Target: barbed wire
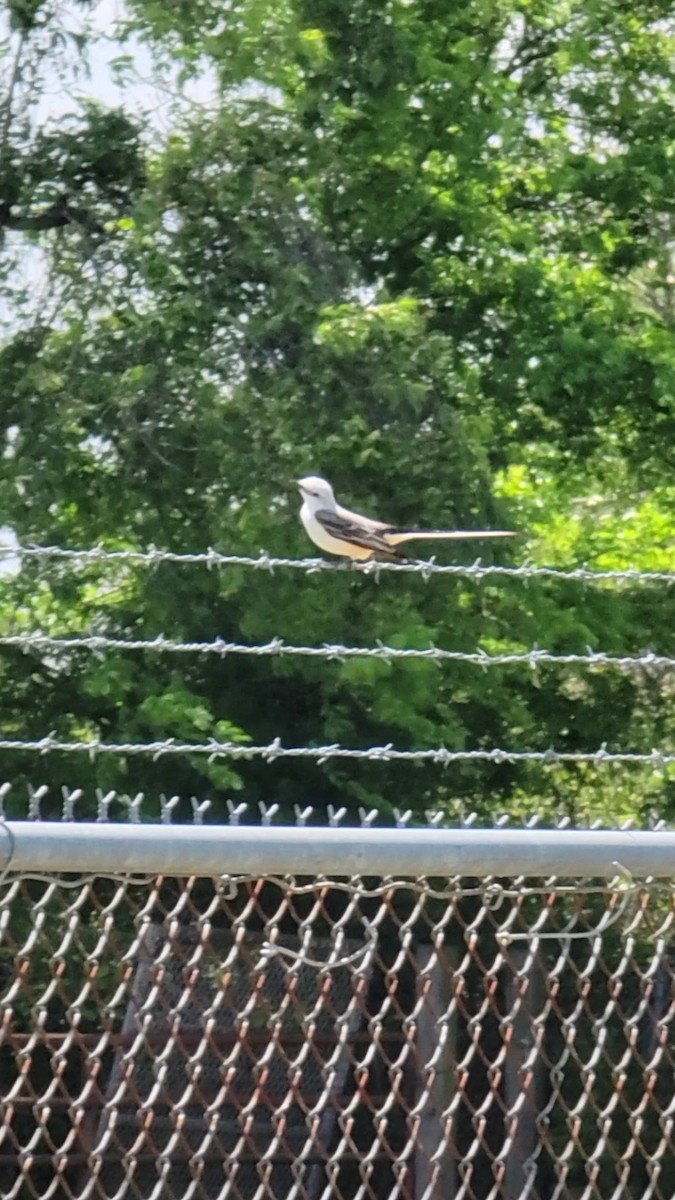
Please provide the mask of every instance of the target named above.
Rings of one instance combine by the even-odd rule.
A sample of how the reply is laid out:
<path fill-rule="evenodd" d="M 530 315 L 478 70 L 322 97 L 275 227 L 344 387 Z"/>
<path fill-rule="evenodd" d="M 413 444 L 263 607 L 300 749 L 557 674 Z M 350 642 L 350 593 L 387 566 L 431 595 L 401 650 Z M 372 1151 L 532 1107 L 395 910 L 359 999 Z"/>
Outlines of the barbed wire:
<path fill-rule="evenodd" d="M 251 745 L 235 742 L 219 742 L 215 738 L 203 743 L 179 742 L 172 738 L 150 742 L 105 743 L 97 739 L 74 741 L 61 741 L 54 732 L 40 739 L 0 739 L 0 750 L 46 753 L 84 753 L 93 758 L 103 754 L 150 757 L 156 760 L 167 755 L 206 755 L 210 762 L 221 758 L 240 759 L 259 758 L 269 763 L 285 758 L 313 760 L 320 764 L 336 759 L 366 760 L 372 762 L 429 762 L 444 766 L 459 762 L 518 763 L 553 765 L 588 763 L 598 766 L 607 764 L 648 765 L 658 768 L 675 764 L 675 753 L 665 753 L 654 748 L 649 752 L 609 751 L 603 746 L 594 751 L 557 751 L 552 748 L 541 751 L 523 751 L 502 749 L 450 750 L 442 746 L 427 749 L 401 750 L 389 744 L 364 748 L 345 747 L 338 744 L 317 746 L 285 747 L 278 738 L 266 745 Z"/>
<path fill-rule="evenodd" d="M 423 648 L 400 648 L 378 642 L 373 646 L 363 647 L 325 643 L 319 646 L 307 646 L 287 643 L 277 636 L 266 643 L 249 645 L 218 638 L 211 641 L 182 642 L 159 635 L 151 639 L 127 639 L 94 634 L 77 636 L 56 637 L 35 631 L 16 634 L 0 635 L 0 646 L 60 652 L 69 651 L 136 651 L 179 655 L 186 654 L 211 655 L 223 658 L 232 655 L 259 657 L 299 657 L 338 661 L 356 658 L 386 661 L 415 660 L 464 663 L 488 668 L 498 666 L 524 665 L 535 668 L 543 665 L 609 667 L 624 670 L 655 668 L 670 670 L 675 668 L 675 658 L 647 651 L 639 655 L 613 655 L 588 649 L 583 653 L 558 654 L 536 647 L 526 651 L 490 653 L 481 649 L 470 652 L 443 649 L 432 644 Z"/>
<path fill-rule="evenodd" d="M 0 559 L 59 560 L 81 566 L 110 563 L 123 563 L 156 566 L 166 563 L 200 565 L 208 567 L 241 567 L 272 572 L 278 569 L 300 570 L 308 575 L 328 571 L 346 571 L 377 576 L 384 572 L 412 573 L 426 579 L 439 575 L 479 580 L 489 577 L 518 578 L 523 579 L 546 578 L 580 582 L 651 583 L 675 584 L 675 572 L 661 571 L 644 571 L 637 569 L 595 570 L 586 566 L 568 569 L 536 566 L 526 563 L 516 566 L 483 565 L 480 559 L 471 564 L 439 564 L 432 558 L 426 561 L 385 562 L 381 561 L 349 562 L 319 558 L 300 558 L 274 557 L 262 551 L 256 556 L 225 554 L 210 548 L 203 552 L 172 552 L 151 546 L 146 550 L 110 550 L 98 545 L 88 549 L 70 549 L 54 546 L 27 546 L 6 544 L 0 547 Z"/>

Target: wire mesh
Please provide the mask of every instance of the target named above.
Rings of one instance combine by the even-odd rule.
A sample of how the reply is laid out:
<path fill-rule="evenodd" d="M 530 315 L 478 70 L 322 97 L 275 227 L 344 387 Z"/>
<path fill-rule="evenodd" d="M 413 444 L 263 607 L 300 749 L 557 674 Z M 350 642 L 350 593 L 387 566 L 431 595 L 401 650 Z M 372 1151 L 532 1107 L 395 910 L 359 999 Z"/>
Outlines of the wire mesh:
<path fill-rule="evenodd" d="M 624 878 L 609 884 L 592 879 L 289 877 L 192 877 L 10 874 L 0 888 L 1 1127 L 0 1164 L 3 1197 L 136 1198 L 259 1200 L 338 1198 L 461 1200 L 671 1197 L 675 1189 L 672 1140 L 674 892 L 668 884 Z M 316 836 L 329 841 L 334 830 L 326 826 Z"/>

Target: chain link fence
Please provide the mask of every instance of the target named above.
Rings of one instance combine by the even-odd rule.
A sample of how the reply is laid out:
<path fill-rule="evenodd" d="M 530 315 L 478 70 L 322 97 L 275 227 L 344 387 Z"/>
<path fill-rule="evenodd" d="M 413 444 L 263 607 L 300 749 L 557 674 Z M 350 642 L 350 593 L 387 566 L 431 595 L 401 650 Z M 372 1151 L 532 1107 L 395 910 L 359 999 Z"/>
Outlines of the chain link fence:
<path fill-rule="evenodd" d="M 2 1198 L 141 1200 L 464 1200 L 670 1198 L 675 1193 L 673 947 L 675 835 L 666 832 L 448 829 L 321 826 L 200 826 L 14 821 L 0 824 L 3 872 L 0 894 L 0 1174 Z"/>

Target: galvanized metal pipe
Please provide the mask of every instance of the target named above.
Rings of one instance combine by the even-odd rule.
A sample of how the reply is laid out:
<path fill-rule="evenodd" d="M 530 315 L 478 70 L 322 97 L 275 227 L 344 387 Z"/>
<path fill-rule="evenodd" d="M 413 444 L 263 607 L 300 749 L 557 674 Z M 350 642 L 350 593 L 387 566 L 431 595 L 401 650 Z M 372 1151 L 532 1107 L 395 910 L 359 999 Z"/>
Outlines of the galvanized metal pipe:
<path fill-rule="evenodd" d="M 625 874 L 639 878 L 675 876 L 675 832 L 420 828 L 253 826 L 119 824 L 86 822 L 8 821 L 0 824 L 0 867 L 13 872 L 194 875 L 208 877 L 224 875 L 292 875 L 428 877 L 469 876 L 592 877 L 611 878 Z"/>

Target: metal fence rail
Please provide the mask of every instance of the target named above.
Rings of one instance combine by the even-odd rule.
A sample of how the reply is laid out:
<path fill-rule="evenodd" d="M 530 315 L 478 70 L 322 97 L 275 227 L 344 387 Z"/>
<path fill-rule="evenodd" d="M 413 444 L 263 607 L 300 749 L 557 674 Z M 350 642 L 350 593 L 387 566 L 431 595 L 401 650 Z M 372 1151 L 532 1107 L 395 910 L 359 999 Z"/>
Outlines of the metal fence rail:
<path fill-rule="evenodd" d="M 255 876 L 302 875 L 399 878 L 479 876 L 599 877 L 609 879 L 624 877 L 675 877 L 675 832 L 543 829 L 482 829 L 347 827 L 245 826 L 118 824 L 8 821 L 0 824 L 0 866 L 6 871 L 95 872 L 101 874 L 176 874 L 207 877 L 241 874 Z"/>
<path fill-rule="evenodd" d="M 377 827 L 368 818 L 365 827 L 205 826 L 22 821 L 0 822 L 0 1190 L 4 1200 L 33 1197 L 75 1200 L 367 1200 L 644 1200 L 674 1195 L 673 1122 L 675 918 L 675 833 L 633 831 Z"/>

